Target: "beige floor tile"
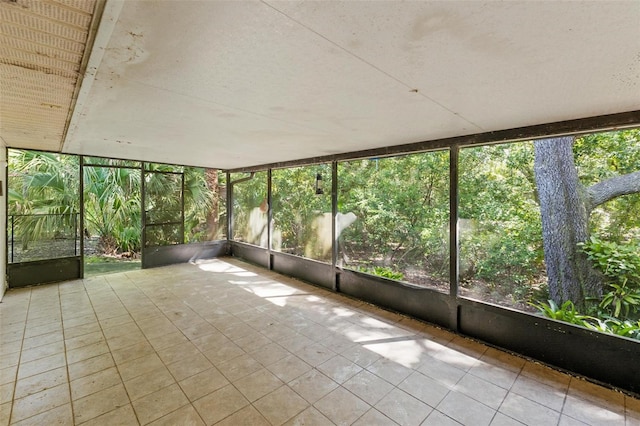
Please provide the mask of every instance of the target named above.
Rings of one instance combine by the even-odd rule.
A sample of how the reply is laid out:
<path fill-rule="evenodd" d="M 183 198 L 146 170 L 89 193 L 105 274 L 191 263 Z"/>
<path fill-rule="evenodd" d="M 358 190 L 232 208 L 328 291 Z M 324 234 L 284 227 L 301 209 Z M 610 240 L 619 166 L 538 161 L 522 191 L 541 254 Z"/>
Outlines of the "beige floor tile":
<path fill-rule="evenodd" d="M 156 420 L 149 424 L 151 426 L 174 426 L 178 425 L 183 426 L 205 426 L 204 422 L 193 406 L 189 404 L 180 408 L 175 411 L 164 416 Z"/>
<path fill-rule="evenodd" d="M 107 338 L 107 343 L 111 351 L 113 351 L 127 347 L 136 344 L 146 342 L 146 338 L 142 332 L 138 330 L 125 334 L 116 336 L 112 338 Z"/>
<path fill-rule="evenodd" d="M 71 364 L 103 354 L 109 352 L 109 348 L 105 341 L 100 341 L 95 343 L 75 349 L 67 350 L 67 362 Z"/>
<path fill-rule="evenodd" d="M 198 352 L 196 355 L 184 358 L 176 362 L 167 365 L 167 367 L 176 379 L 178 382 L 206 370 L 210 369 L 213 365 L 204 355 Z"/>
<path fill-rule="evenodd" d="M 633 424 L 640 425 L 640 399 L 631 397 L 629 396 L 625 396 L 625 411 L 627 426 L 631 426 Z"/>
<path fill-rule="evenodd" d="M 270 426 L 270 423 L 252 406 L 250 405 L 245 407 L 216 424 L 216 426 Z"/>
<path fill-rule="evenodd" d="M 502 413 L 517 420 L 532 424 L 557 424 L 560 417 L 560 413 L 556 411 L 511 392 L 505 399 L 499 410 Z"/>
<path fill-rule="evenodd" d="M 69 389 L 67 383 L 15 400 L 11 418 L 11 422 L 16 422 L 42 413 L 70 402 Z"/>
<path fill-rule="evenodd" d="M 141 330 L 135 322 L 125 322 L 125 323 L 114 325 L 107 327 L 103 322 L 102 327 L 103 333 L 106 339 L 110 340 L 125 335 L 141 333 Z"/>
<path fill-rule="evenodd" d="M 214 367 L 187 378 L 179 383 L 183 391 L 192 402 L 221 388 L 229 384 L 229 381 Z"/>
<path fill-rule="evenodd" d="M 24 339 L 22 343 L 22 351 L 29 349 L 36 348 L 36 347 L 60 341 L 63 341 L 63 337 L 67 334 L 60 333 L 62 332 L 54 332 L 38 336 Z M 6 345 L 0 345 L 4 349 Z M 18 350 L 20 350 L 19 343 L 18 344 Z"/>
<path fill-rule="evenodd" d="M 367 370 L 396 386 L 408 377 L 413 371 L 413 370 L 406 367 L 386 358 L 382 358 L 367 367 Z"/>
<path fill-rule="evenodd" d="M 5 384 L 0 385 L 0 404 L 3 404 L 7 402 L 11 402 L 12 401 L 14 397 L 14 392 L 15 384 L 14 382 L 10 382 Z"/>
<path fill-rule="evenodd" d="M 337 425 L 350 424 L 354 422 L 364 414 L 370 410 L 371 406 L 344 388 L 339 387 L 317 402 L 313 406 Z"/>
<path fill-rule="evenodd" d="M 454 388 L 454 390 L 464 394 L 494 409 L 498 409 L 502 403 L 508 391 L 505 389 L 487 381 L 477 377 L 469 373 L 460 380 Z"/>
<path fill-rule="evenodd" d="M 431 407 L 403 391 L 396 388 L 383 397 L 375 406 L 376 409 L 399 424 L 404 425 L 417 425 L 423 422 L 433 409 Z"/>
<path fill-rule="evenodd" d="M 620 407 L 606 408 L 587 400 L 580 399 L 574 396 L 568 395 L 565 401 L 562 413 L 572 418 L 588 424 L 597 425 L 611 425 L 624 424 L 625 420 L 624 410 L 621 412 Z M 525 415 L 530 413 L 528 411 Z"/>
<path fill-rule="evenodd" d="M 288 383 L 289 385 L 295 392 L 301 396 L 311 404 L 314 403 L 338 387 L 339 385 L 335 382 L 316 369 L 312 369 L 303 375 Z"/>
<path fill-rule="evenodd" d="M 68 351 L 99 343 L 102 342 L 106 342 L 101 330 L 98 327 L 98 330 L 96 331 L 80 335 L 76 337 L 71 338 L 67 338 L 65 341 L 66 350 Z"/>
<path fill-rule="evenodd" d="M 132 406 L 129 403 L 92 419 L 82 424 L 82 426 L 135 426 L 140 425 L 138 421 Z"/>
<path fill-rule="evenodd" d="M 141 424 L 146 424 L 174 411 L 181 407 L 189 404 L 189 401 L 177 384 L 173 384 L 131 402 Z"/>
<path fill-rule="evenodd" d="M 394 426 L 398 424 L 374 408 L 373 408 L 368 411 L 356 421 L 353 425 L 356 426 L 367 426 L 371 425 L 382 426 Z"/>
<path fill-rule="evenodd" d="M 65 330 L 65 334 L 67 329 L 90 324 L 97 324 L 98 322 L 97 318 L 92 311 L 83 315 L 75 316 L 70 318 L 64 317 L 63 323 L 63 327 Z"/>
<path fill-rule="evenodd" d="M 266 367 L 281 380 L 286 383 L 298 377 L 312 369 L 312 367 L 294 355 L 290 355 Z"/>
<path fill-rule="evenodd" d="M 24 336 L 25 339 L 55 332 L 62 332 L 62 323 L 59 321 L 50 322 L 46 321 L 45 324 L 31 327 L 27 323 L 27 328 L 25 329 Z"/>
<path fill-rule="evenodd" d="M 357 396 L 369 404 L 374 405 L 393 389 L 393 385 L 375 375 L 367 370 L 363 370 L 343 384 L 344 387 Z"/>
<path fill-rule="evenodd" d="M 119 371 L 123 381 L 127 381 L 144 374 L 165 366 L 160 359 L 155 353 L 152 353 L 117 365 Z"/>
<path fill-rule="evenodd" d="M 46 372 L 20 379 L 16 384 L 14 398 L 17 399 L 33 394 L 64 384 L 68 382 L 66 367 L 61 367 Z"/>
<path fill-rule="evenodd" d="M 228 385 L 199 399 L 193 403 L 193 405 L 207 425 L 211 425 L 229 416 L 250 404 L 245 398 L 233 385 Z"/>
<path fill-rule="evenodd" d="M 566 392 L 568 388 L 570 380 L 570 376 L 538 363 L 537 362 L 527 361 L 523 367 L 521 373 L 523 375 L 539 382 Z"/>
<path fill-rule="evenodd" d="M 16 426 L 41 426 L 43 425 L 52 426 L 56 425 L 65 426 L 73 424 L 73 416 L 70 402 L 39 414 L 17 422 L 12 424 Z"/>
<path fill-rule="evenodd" d="M 253 402 L 277 389 L 284 384 L 282 381 L 265 368 L 259 370 L 234 382 L 233 385 L 251 402 Z"/>
<path fill-rule="evenodd" d="M 226 338 L 227 342 L 223 343 L 218 347 L 214 349 L 210 350 L 204 352 L 204 354 L 213 364 L 218 365 L 227 361 L 229 361 L 245 354 L 246 352 Z"/>
<path fill-rule="evenodd" d="M 317 368 L 319 370 L 334 381 L 341 384 L 363 370 L 361 367 L 345 358 L 339 355 L 338 355 L 319 365 Z"/>
<path fill-rule="evenodd" d="M 327 361 L 336 355 L 335 353 L 325 346 L 318 343 L 314 343 L 299 350 L 294 352 L 296 356 L 297 356 L 308 364 L 315 367 Z"/>
<path fill-rule="evenodd" d="M 101 327 L 108 328 L 114 327 L 122 325 L 133 322 L 133 318 L 128 314 L 126 314 L 119 316 L 110 318 L 99 321 Z"/>
<path fill-rule="evenodd" d="M 493 365 L 482 360 L 479 360 L 469 371 L 469 373 L 502 388 L 507 390 L 511 388 L 518 376 L 518 372 L 514 372 L 514 371 Z"/>
<path fill-rule="evenodd" d="M 23 348 L 22 354 L 20 358 L 20 362 L 24 363 L 60 353 L 65 351 L 65 344 L 61 341 L 57 341 L 52 343 L 47 344 L 30 349 L 24 350 Z"/>
<path fill-rule="evenodd" d="M 9 367 L 3 368 L 0 369 L 0 384 L 12 383 L 16 381 L 16 377 L 18 370 L 18 365 L 14 365 Z"/>
<path fill-rule="evenodd" d="M 5 425 L 9 425 L 10 421 L 12 407 L 12 403 L 10 402 L 6 402 L 8 403 L 0 404 L 0 425 L 5 426 Z"/>
<path fill-rule="evenodd" d="M 120 349 L 111 352 L 114 360 L 116 364 L 120 365 L 138 358 L 156 353 L 154 349 L 148 342 L 142 342 Z"/>
<path fill-rule="evenodd" d="M 237 380 L 261 369 L 262 365 L 259 363 L 248 354 L 245 354 L 240 356 L 216 365 L 219 370 L 229 381 L 233 382 Z"/>
<path fill-rule="evenodd" d="M 65 366 L 66 362 L 64 353 L 59 353 L 45 357 L 36 360 L 20 364 L 18 371 L 18 380 L 48 371 Z"/>
<path fill-rule="evenodd" d="M 180 331 L 177 331 L 172 333 L 166 334 L 162 334 L 156 337 L 148 337 L 148 340 L 155 350 L 161 350 L 168 347 L 189 341 Z"/>
<path fill-rule="evenodd" d="M 115 367 L 112 367 L 74 380 L 70 383 L 72 400 L 76 400 L 86 396 L 121 383 L 120 375 Z"/>
<path fill-rule="evenodd" d="M 459 392 L 452 391 L 436 406 L 437 410 L 449 417 L 465 425 L 475 425 L 480 426 L 485 425 L 489 425 L 496 412 L 496 411 L 481 403 Z M 546 423 L 537 423 L 541 425 Z"/>
<path fill-rule="evenodd" d="M 561 411 L 564 404 L 566 393 L 565 391 L 545 384 L 523 375 L 520 375 L 515 382 L 510 391 L 514 393 L 552 409 L 556 411 Z"/>
<path fill-rule="evenodd" d="M 225 336 L 218 331 L 190 340 L 201 352 L 205 352 L 217 349 L 225 345 L 231 341 Z"/>
<path fill-rule="evenodd" d="M 292 354 L 291 353 L 276 343 L 270 343 L 256 350 L 249 352 L 251 356 L 264 366 L 268 366 Z"/>
<path fill-rule="evenodd" d="M 615 390 L 607 389 L 595 384 L 579 378 L 572 377 L 570 382 L 569 389 L 567 394 L 587 401 L 612 411 L 623 412 L 619 407 L 624 406 L 624 394 Z"/>
<path fill-rule="evenodd" d="M 85 422 L 129 404 L 130 402 L 124 387 L 121 383 L 112 387 L 92 394 L 78 400 L 73 401 L 74 419 L 76 424 Z"/>
<path fill-rule="evenodd" d="M 17 341 L 6 343 L 0 343 L 0 359 L 4 359 L 7 355 L 16 354 L 20 353 L 21 349 L 29 349 L 22 346 L 24 341 L 18 340 Z M 61 336 L 59 335 L 59 340 L 62 340 Z M 46 343 L 51 343 L 50 341 Z M 53 335 L 56 335 L 55 332 Z"/>
<path fill-rule="evenodd" d="M 324 426 L 335 425 L 330 420 L 316 409 L 311 406 L 299 414 L 288 421 L 283 425 L 287 426 Z M 369 423 L 369 425 L 373 425 L 376 423 Z"/>
<path fill-rule="evenodd" d="M 309 403 L 287 386 L 283 386 L 260 399 L 253 404 L 268 421 L 273 425 L 280 425 L 297 415 L 309 407 Z"/>
<path fill-rule="evenodd" d="M 99 323 L 91 323 L 78 326 L 71 328 L 65 329 L 64 334 L 65 339 L 71 339 L 79 337 L 83 335 L 97 332 L 101 332 L 101 329 Z"/>
<path fill-rule="evenodd" d="M 16 366 L 19 364 L 21 356 L 21 352 L 19 350 L 16 352 L 10 353 L 2 355 L 0 358 L 0 364 L 4 367 Z"/>
<path fill-rule="evenodd" d="M 559 420 L 558 426 L 592 426 L 580 421 L 571 417 L 570 417 L 563 414 L 560 417 L 560 422 Z M 522 424 L 523 423 L 518 422 L 518 426 Z"/>
<path fill-rule="evenodd" d="M 397 386 L 401 389 L 415 397 L 432 407 L 436 407 L 444 398 L 450 390 L 448 387 L 416 371 Z"/>
<path fill-rule="evenodd" d="M 431 378 L 452 389 L 466 373 L 462 370 L 451 365 L 434 358 L 432 358 L 424 362 L 418 367 L 418 371 L 426 376 Z"/>
<path fill-rule="evenodd" d="M 499 412 L 495 414 L 490 426 L 521 426 L 524 424 L 520 422 Z M 562 421 L 560 421 L 559 426 L 562 425 Z M 563 426 L 568 426 L 567 424 Z M 573 426 L 578 426 L 577 424 Z"/>
<path fill-rule="evenodd" d="M 70 380 L 74 380 L 109 368 L 115 366 L 111 353 L 106 353 L 101 355 L 68 365 L 67 367 Z"/>
<path fill-rule="evenodd" d="M 194 356 L 200 355 L 200 351 L 193 343 L 189 342 L 185 342 L 166 348 L 157 351 L 158 355 L 165 364 L 169 364 L 181 361 Z"/>
<path fill-rule="evenodd" d="M 167 368 L 161 367 L 157 369 L 136 377 L 124 383 L 130 398 L 133 401 L 175 383 L 176 381 Z"/>

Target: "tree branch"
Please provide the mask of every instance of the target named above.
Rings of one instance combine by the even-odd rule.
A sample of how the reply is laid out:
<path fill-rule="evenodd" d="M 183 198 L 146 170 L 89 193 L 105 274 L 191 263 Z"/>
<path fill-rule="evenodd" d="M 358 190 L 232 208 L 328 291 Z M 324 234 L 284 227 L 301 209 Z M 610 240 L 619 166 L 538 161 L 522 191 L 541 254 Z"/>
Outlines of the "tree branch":
<path fill-rule="evenodd" d="M 588 198 L 587 205 L 588 211 L 592 210 L 596 207 L 610 200 L 620 196 L 636 193 L 640 193 L 640 171 L 628 174 L 614 177 L 595 184 L 586 189 Z"/>

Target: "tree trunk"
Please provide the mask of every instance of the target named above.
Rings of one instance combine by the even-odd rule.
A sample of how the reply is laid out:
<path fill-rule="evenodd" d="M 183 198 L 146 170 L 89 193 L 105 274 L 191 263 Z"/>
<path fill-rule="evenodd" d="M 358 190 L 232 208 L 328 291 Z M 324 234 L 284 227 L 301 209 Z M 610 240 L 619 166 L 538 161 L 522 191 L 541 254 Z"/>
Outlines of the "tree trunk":
<path fill-rule="evenodd" d="M 539 195 L 545 260 L 550 294 L 551 298 L 559 305 L 570 299 L 578 308 L 584 308 L 586 298 L 602 296 L 602 285 L 598 275 L 592 268 L 585 254 L 579 250 L 577 244 L 588 239 L 588 209 L 587 191 L 579 182 L 572 151 L 573 137 L 558 138 L 535 141 L 535 157 L 534 170 Z"/>
<path fill-rule="evenodd" d="M 212 193 L 212 198 L 211 209 L 209 212 L 206 223 L 207 225 L 207 232 L 208 240 L 214 240 L 217 238 L 219 229 L 219 190 L 218 169 L 205 169 L 205 179 L 207 187 Z"/>

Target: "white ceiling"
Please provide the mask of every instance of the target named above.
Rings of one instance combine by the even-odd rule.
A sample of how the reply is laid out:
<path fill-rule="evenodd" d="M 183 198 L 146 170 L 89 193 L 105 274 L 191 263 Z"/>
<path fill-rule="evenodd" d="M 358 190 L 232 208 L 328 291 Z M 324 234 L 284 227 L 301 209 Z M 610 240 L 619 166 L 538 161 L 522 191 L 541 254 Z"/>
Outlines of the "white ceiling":
<path fill-rule="evenodd" d="M 429 1 L 398 2 L 384 1 L 108 1 L 106 5 L 63 147 L 62 152 L 213 167 L 226 169 L 264 164 L 615 113 L 640 110 L 640 1 L 565 2 Z M 12 146 L 3 129 L 2 139 Z"/>

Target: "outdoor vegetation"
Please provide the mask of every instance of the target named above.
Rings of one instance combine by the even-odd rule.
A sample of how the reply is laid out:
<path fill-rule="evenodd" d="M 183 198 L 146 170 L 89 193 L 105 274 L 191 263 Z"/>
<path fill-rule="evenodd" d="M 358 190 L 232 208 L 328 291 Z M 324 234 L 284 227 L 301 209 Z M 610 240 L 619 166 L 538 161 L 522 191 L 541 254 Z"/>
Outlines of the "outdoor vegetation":
<path fill-rule="evenodd" d="M 96 158 L 84 158 L 84 229 L 80 227 L 79 211 L 80 171 L 79 157 L 74 156 L 17 150 L 9 150 L 9 262 L 20 262 L 69 256 L 79 256 L 80 238 L 84 238 L 86 264 L 88 269 L 114 269 L 111 265 L 117 260 L 139 262 L 142 246 L 142 198 L 141 163 L 137 162 Z M 147 246 L 199 242 L 223 238 L 226 234 L 225 177 L 216 170 L 145 163 L 145 199 L 148 225 Z M 180 197 L 184 174 L 184 200 Z M 182 224 L 182 202 L 184 202 L 184 224 Z"/>
<path fill-rule="evenodd" d="M 448 149 L 383 158 L 372 158 L 337 162 L 337 182 L 332 182 L 332 163 L 230 175 L 233 240 L 281 252 L 330 264 L 334 255 L 333 225 L 335 229 L 336 266 L 416 286 L 449 293 L 451 254 L 458 253 L 458 295 L 640 340 L 640 129 L 482 146 L 461 147 L 455 156 Z M 57 256 L 76 249 L 81 235 L 94 256 L 137 258 L 141 250 L 142 204 L 147 222 L 146 244 L 152 246 L 226 238 L 226 178 L 216 170 L 149 164 L 144 169 L 145 200 L 141 200 L 142 180 L 140 163 L 94 159 L 84 164 L 84 230 L 79 226 L 79 157 L 9 150 L 9 225 L 11 257 L 18 253 L 16 262 L 33 259 L 25 255 L 37 250 L 39 240 L 59 244 L 50 252 Z M 450 246 L 452 207 L 457 215 L 457 247 Z M 332 188 L 337 187 L 335 222 L 332 213 Z M 457 188 L 456 204 L 452 204 L 451 188 Z M 458 159 L 453 176 L 450 172 L 452 158 Z M 267 190 L 271 175 L 271 195 Z"/>
<path fill-rule="evenodd" d="M 458 163 L 458 262 L 460 295 L 629 337 L 640 337 L 640 132 L 636 129 L 582 136 L 460 148 Z M 338 198 L 336 225 L 338 240 L 338 266 L 448 293 L 450 254 L 449 233 L 450 213 L 449 150 L 338 163 Z M 271 223 L 272 249 L 330 263 L 331 251 L 318 250 L 322 241 L 331 240 L 331 222 L 322 225 L 331 209 L 330 164 L 273 170 Z M 267 247 L 267 174 L 237 174 L 231 179 L 243 179 L 233 189 L 236 240 Z M 315 194 L 314 185 L 317 173 L 323 174 L 324 194 Z"/>

